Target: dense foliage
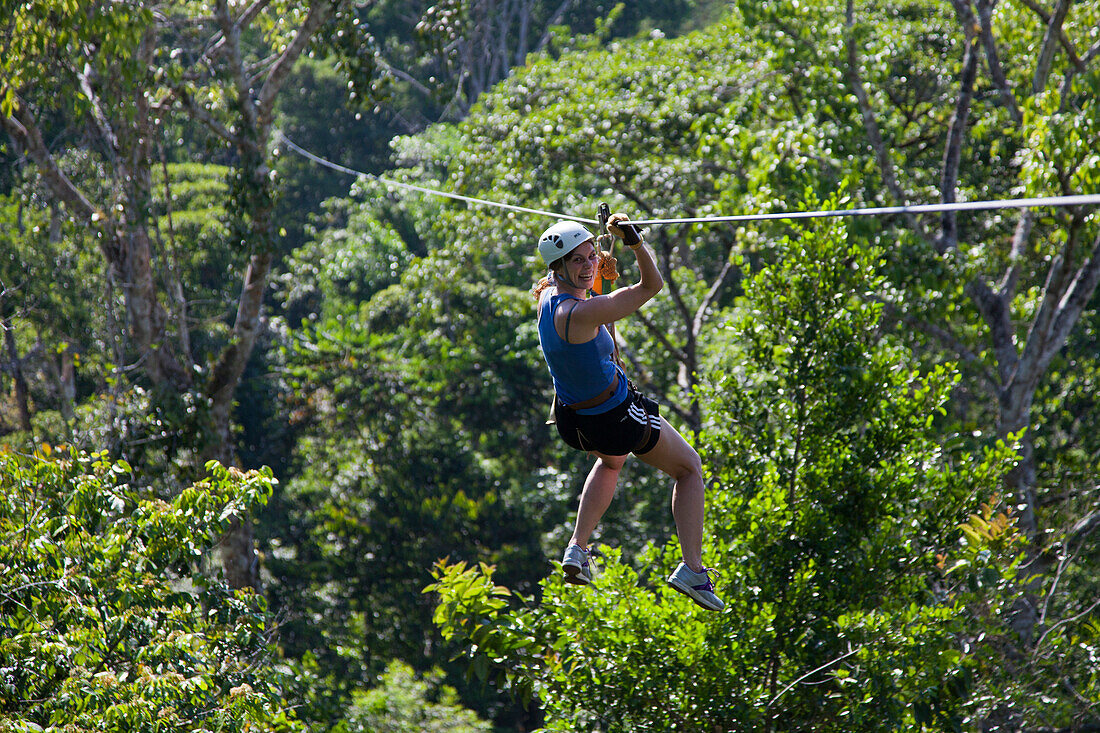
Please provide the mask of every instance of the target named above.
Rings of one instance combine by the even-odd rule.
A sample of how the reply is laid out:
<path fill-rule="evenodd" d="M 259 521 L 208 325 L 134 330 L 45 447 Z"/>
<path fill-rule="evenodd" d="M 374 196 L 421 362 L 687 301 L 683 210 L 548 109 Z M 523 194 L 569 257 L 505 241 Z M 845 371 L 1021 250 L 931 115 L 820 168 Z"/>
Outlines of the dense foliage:
<path fill-rule="evenodd" d="M 208 476 L 167 501 L 132 485 L 133 471 L 125 462 L 42 445 L 38 454 L 25 457 L 6 448 L 0 457 L 0 645 L 0 726 L 5 730 L 140 731 L 301 730 L 288 706 L 270 639 L 275 627 L 262 594 L 231 590 L 221 580 L 200 568 L 201 560 L 236 515 L 249 515 L 269 498 L 274 481 L 269 472 L 228 469 L 211 462 Z"/>
<path fill-rule="evenodd" d="M 899 367 L 899 353 L 875 334 L 880 307 L 865 300 L 876 284 L 877 254 L 851 243 L 837 224 L 780 243 L 781 264 L 753 275 L 748 295 L 731 324 L 743 345 L 707 396 L 709 427 L 698 437 L 713 468 L 705 558 L 722 569 L 720 590 L 730 601 L 722 615 L 699 610 L 663 586 L 662 575 L 678 561 L 674 543 L 655 545 L 636 569 L 608 551 L 595 588 L 579 590 L 554 577 L 544 580 L 541 602 L 506 611 L 507 590 L 489 582 L 489 569 L 440 564 L 434 589 L 442 598 L 437 618 L 447 636 L 468 637 L 475 666 L 502 665 L 515 685 L 540 696 L 556 729 L 653 730 L 912 730 L 924 725 L 949 728 L 975 724 L 983 712 L 970 695 L 986 641 L 964 653 L 957 640 L 1005 633 L 994 618 L 970 616 L 968 605 L 1004 606 L 1022 550 L 1011 523 L 992 497 L 1013 455 L 1003 445 L 981 456 L 947 455 L 935 441 L 935 424 L 955 380 L 943 369 L 923 376 Z M 982 523 L 998 512 L 997 531 L 975 534 L 967 523 L 963 545 L 955 543 L 968 510 Z"/>
<path fill-rule="evenodd" d="M 492 200 L 589 217 L 600 200 L 638 219 L 1097 192 L 1098 14 L 1096 3 L 909 0 L 898 2 L 648 0 L 636 3 L 470 0 L 439 2 L 0 1 L 0 343 L 1 518 L 0 727 L 159 730 L 1043 730 L 1088 731 L 1099 726 L 1097 363 L 1100 236 L 1096 207 L 857 218 L 797 228 L 788 220 L 650 227 L 666 290 L 618 328 L 631 375 L 698 447 L 708 471 L 707 563 L 718 568 L 727 613 L 707 615 L 663 586 L 676 556 L 665 478 L 632 463 L 596 537 L 601 571 L 594 589 L 563 587 L 556 569 L 588 458 L 562 447 L 545 421 L 550 384 L 537 345 L 530 286 L 543 272 L 532 243 L 551 218 L 468 205 L 335 172 L 297 155 L 287 139 L 354 169 Z M 629 252 L 616 251 L 625 282 L 635 277 Z"/>

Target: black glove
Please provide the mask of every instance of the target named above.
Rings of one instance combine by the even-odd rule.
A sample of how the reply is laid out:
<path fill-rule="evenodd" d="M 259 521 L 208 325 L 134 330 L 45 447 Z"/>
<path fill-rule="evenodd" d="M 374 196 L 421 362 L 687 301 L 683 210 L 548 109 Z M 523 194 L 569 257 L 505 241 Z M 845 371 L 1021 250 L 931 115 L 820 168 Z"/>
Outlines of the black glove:
<path fill-rule="evenodd" d="M 641 237 L 636 227 L 632 224 L 623 223 L 627 217 L 621 214 L 617 214 L 612 216 L 607 225 L 610 232 L 622 239 L 627 246 L 633 247 L 641 243 Z"/>

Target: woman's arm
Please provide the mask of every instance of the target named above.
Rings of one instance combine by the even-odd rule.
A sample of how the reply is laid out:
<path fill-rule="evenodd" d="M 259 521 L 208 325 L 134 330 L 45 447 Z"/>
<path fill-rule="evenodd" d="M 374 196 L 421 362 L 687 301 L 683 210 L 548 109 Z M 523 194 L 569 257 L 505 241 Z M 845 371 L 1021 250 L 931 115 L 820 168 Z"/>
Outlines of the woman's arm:
<path fill-rule="evenodd" d="M 591 339 L 601 325 L 615 321 L 632 314 L 661 290 L 663 286 L 663 279 L 658 269 L 652 251 L 640 238 L 638 243 L 630 248 L 635 254 L 639 269 L 639 281 L 631 285 L 618 289 L 607 295 L 593 297 L 578 304 L 573 311 L 570 331 L 571 341 L 581 342 Z M 616 225 L 628 218 L 622 214 L 614 214 L 608 222 L 608 229 L 617 235 L 630 234 Z M 630 241 L 627 235 L 623 241 Z"/>

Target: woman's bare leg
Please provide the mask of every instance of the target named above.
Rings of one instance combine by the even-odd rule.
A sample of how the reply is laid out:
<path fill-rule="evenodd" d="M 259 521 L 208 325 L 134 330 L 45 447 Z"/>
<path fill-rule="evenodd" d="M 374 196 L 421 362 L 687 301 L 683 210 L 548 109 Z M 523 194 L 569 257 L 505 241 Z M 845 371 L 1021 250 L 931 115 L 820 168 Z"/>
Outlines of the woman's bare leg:
<path fill-rule="evenodd" d="M 704 513 L 705 493 L 700 456 L 662 416 L 660 437 L 656 446 L 651 451 L 637 456 L 640 460 L 659 469 L 675 480 L 672 497 L 672 510 L 684 562 L 693 572 L 700 572 L 703 568 L 701 553 Z"/>
<path fill-rule="evenodd" d="M 581 495 L 576 524 L 570 543 L 577 544 L 586 549 L 591 535 L 609 506 L 614 495 L 620 473 L 627 456 L 611 456 L 592 451 L 598 457 L 585 482 Z"/>

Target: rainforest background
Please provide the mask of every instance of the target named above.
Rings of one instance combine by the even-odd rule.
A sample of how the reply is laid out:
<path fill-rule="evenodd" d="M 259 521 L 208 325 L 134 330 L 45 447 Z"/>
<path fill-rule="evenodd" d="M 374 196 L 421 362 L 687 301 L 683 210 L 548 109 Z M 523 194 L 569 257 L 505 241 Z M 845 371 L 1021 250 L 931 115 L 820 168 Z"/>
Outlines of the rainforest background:
<path fill-rule="evenodd" d="M 523 0 L 253 0 L 0 0 L 0 538 L 0 729 L 7 731 L 664 731 L 1100 731 L 1100 408 L 1100 217 L 1096 204 L 652 226 L 647 231 L 667 284 L 662 294 L 618 328 L 631 375 L 701 452 L 709 485 L 705 554 L 728 609 L 709 615 L 664 586 L 677 557 L 667 479 L 631 462 L 597 538 L 599 575 L 594 588 L 564 587 L 556 570 L 589 459 L 565 448 L 544 422 L 552 387 L 537 345 L 531 285 L 544 273 L 533 244 L 552 218 L 464 203 L 390 185 L 375 177 L 520 206 L 593 218 L 600 201 L 639 220 L 1100 194 L 1100 5 L 1093 0 L 807 0 L 590 2 Z M 295 145 L 364 175 L 351 175 L 300 156 Z"/>

